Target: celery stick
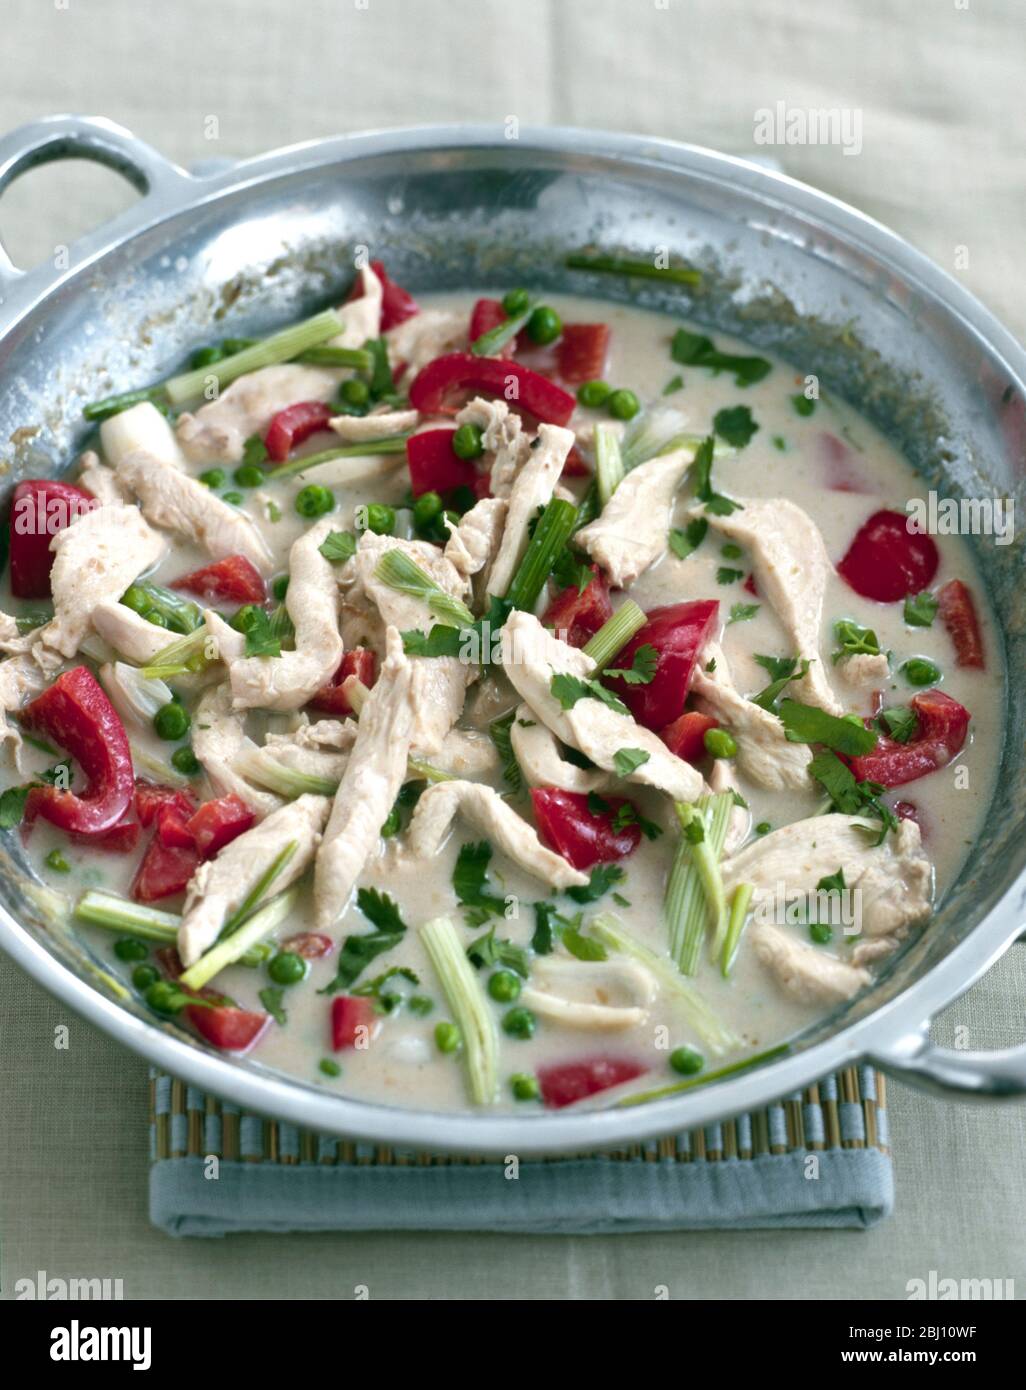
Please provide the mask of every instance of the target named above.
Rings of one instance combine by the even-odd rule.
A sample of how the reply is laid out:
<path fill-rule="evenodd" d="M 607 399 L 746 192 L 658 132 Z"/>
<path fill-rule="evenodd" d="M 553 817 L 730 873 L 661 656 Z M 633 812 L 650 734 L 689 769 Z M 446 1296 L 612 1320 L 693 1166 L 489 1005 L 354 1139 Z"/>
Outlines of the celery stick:
<path fill-rule="evenodd" d="M 439 916 L 422 925 L 419 932 L 441 985 L 450 1009 L 462 1035 L 464 1058 L 471 1097 L 478 1104 L 491 1104 L 495 1100 L 498 1081 L 499 1042 L 493 1014 L 483 987 L 467 958 L 464 945 L 450 920 Z"/>
<path fill-rule="evenodd" d="M 179 915 L 132 902 L 101 890 L 88 890 L 80 899 L 74 910 L 74 915 L 80 920 L 92 926 L 120 933 L 128 933 L 138 938 L 170 946 L 176 945 L 177 933 L 181 920 Z M 252 967 L 261 964 L 273 954 L 273 948 L 265 945 L 254 945 L 239 958 L 239 963 Z"/>
<path fill-rule="evenodd" d="M 612 426 L 604 424 L 596 427 L 594 434 L 595 446 L 595 472 L 600 508 L 604 508 L 618 487 L 624 475 L 624 469 L 618 437 Z"/>
<path fill-rule="evenodd" d="M 726 905 L 718 867 L 733 801 L 731 792 L 700 798 L 694 807 L 678 803 L 677 810 L 682 827 L 699 817 L 706 836 L 699 844 L 689 843 L 686 834 L 682 833 L 669 879 L 664 906 L 664 914 L 668 927 L 670 952 L 684 974 L 693 976 L 697 971 L 700 948 L 707 921 L 711 919 L 714 935 L 722 944 L 721 925 L 725 917 Z"/>
<path fill-rule="evenodd" d="M 241 754 L 233 761 L 233 768 L 249 781 L 289 800 L 293 800 L 304 794 L 334 796 L 340 781 L 339 777 L 324 777 L 288 767 L 274 756 L 273 749 L 256 747 Z"/>
<path fill-rule="evenodd" d="M 324 346 L 317 346 L 300 353 L 295 360 L 304 364 L 335 368 L 350 368 L 364 372 L 369 371 L 373 363 L 372 353 L 364 349 L 354 349 Z"/>
<path fill-rule="evenodd" d="M 293 459 L 269 471 L 266 475 L 266 481 L 274 481 L 307 471 L 321 464 L 335 460 L 349 458 L 358 459 L 375 455 L 393 455 L 404 454 L 409 434 L 405 433 L 363 441 L 358 444 L 338 446 L 310 455 Z"/>
<path fill-rule="evenodd" d="M 731 902 L 729 919 L 721 957 L 721 971 L 725 979 L 729 976 L 738 947 L 754 890 L 754 885 L 747 883 L 740 883 L 736 888 Z"/>
<path fill-rule="evenodd" d="M 343 324 L 334 310 L 327 310 L 306 320 L 291 326 L 217 362 L 177 375 L 164 383 L 164 390 L 174 406 L 203 394 L 212 380 L 216 382 L 218 392 L 241 376 L 265 367 L 290 361 L 305 351 L 320 345 L 342 331 Z"/>
<path fill-rule="evenodd" d="M 181 975 L 180 982 L 185 989 L 198 990 L 204 987 L 215 975 L 228 966 L 239 961 L 251 949 L 261 943 L 262 938 L 282 923 L 294 909 L 299 889 L 294 885 L 277 896 L 258 910 L 242 925 L 229 936 L 222 938 Z"/>
<path fill-rule="evenodd" d="M 633 600 L 627 599 L 608 621 L 594 634 L 582 650 L 595 664 L 596 670 L 604 667 L 626 644 L 646 622 L 646 615 Z"/>
<path fill-rule="evenodd" d="M 220 940 L 232 935 L 254 914 L 257 907 L 271 886 L 294 856 L 298 846 L 298 841 L 290 841 L 283 848 L 253 886 L 240 905 L 225 921 L 220 936 Z"/>
<path fill-rule="evenodd" d="M 374 570 L 374 577 L 386 585 L 425 603 L 433 615 L 443 624 L 456 627 L 469 626 L 474 622 L 473 614 L 462 602 L 449 595 L 416 564 L 409 556 L 399 549 L 391 549 L 384 554 Z"/>
<path fill-rule="evenodd" d="M 538 521 L 526 551 L 505 595 L 506 600 L 515 608 L 532 611 L 552 570 L 553 563 L 572 533 L 576 519 L 577 507 L 566 499 L 552 498 Z"/>

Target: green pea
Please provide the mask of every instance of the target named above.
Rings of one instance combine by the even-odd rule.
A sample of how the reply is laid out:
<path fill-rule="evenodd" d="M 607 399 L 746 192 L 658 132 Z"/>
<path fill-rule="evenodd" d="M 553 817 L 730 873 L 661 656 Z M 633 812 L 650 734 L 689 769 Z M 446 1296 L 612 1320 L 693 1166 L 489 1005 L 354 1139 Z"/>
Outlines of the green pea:
<path fill-rule="evenodd" d="M 357 407 L 366 406 L 370 399 L 370 388 L 366 382 L 356 376 L 345 381 L 342 385 L 339 392 L 340 397 L 346 404 Z"/>
<path fill-rule="evenodd" d="M 482 431 L 478 425 L 468 423 L 460 426 L 455 431 L 451 441 L 453 450 L 460 459 L 471 460 L 481 456 L 484 450 Z"/>
<path fill-rule="evenodd" d="M 501 970 L 492 974 L 488 982 L 488 992 L 492 999 L 502 1003 L 511 1003 L 519 997 L 521 986 L 519 978 L 513 971 Z"/>
<path fill-rule="evenodd" d="M 549 306 L 540 306 L 533 311 L 527 323 L 527 333 L 533 342 L 543 346 L 553 343 L 561 334 L 563 325 L 559 314 Z"/>
<path fill-rule="evenodd" d="M 536 1017 L 529 1009 L 519 1006 L 510 1010 L 503 1016 L 502 1027 L 509 1036 L 522 1040 L 526 1040 L 532 1037 L 535 1031 L 537 1023 Z"/>
<path fill-rule="evenodd" d="M 437 1048 L 443 1053 L 452 1053 L 458 1049 L 462 1041 L 460 1029 L 456 1024 L 448 1021 L 441 1021 L 434 1027 L 434 1037 Z"/>
<path fill-rule="evenodd" d="M 191 747 L 186 745 L 174 750 L 169 761 L 176 770 L 186 776 L 191 777 L 198 775 L 202 768 Z"/>
<path fill-rule="evenodd" d="M 145 994 L 148 989 L 160 980 L 160 975 L 156 968 L 148 964 L 140 964 L 133 970 L 131 978 L 134 987 L 141 993 Z"/>
<path fill-rule="evenodd" d="M 158 1013 L 173 1014 L 180 1012 L 190 1001 L 188 996 L 178 989 L 176 985 L 169 981 L 159 980 L 149 986 L 145 994 L 145 1002 Z"/>
<path fill-rule="evenodd" d="M 290 576 L 287 573 L 276 576 L 272 581 L 271 586 L 271 592 L 273 597 L 280 602 L 284 600 L 288 589 Z"/>
<path fill-rule="evenodd" d="M 335 497 L 327 487 L 315 484 L 309 484 L 301 489 L 295 499 L 295 509 L 299 515 L 308 518 L 315 518 L 325 515 L 333 510 L 335 506 Z"/>
<path fill-rule="evenodd" d="M 140 615 L 145 615 L 151 606 L 151 599 L 144 589 L 136 585 L 131 585 L 122 596 L 120 602 L 125 606 Z"/>
<path fill-rule="evenodd" d="M 222 500 L 232 505 L 237 506 L 242 505 L 245 500 L 243 493 L 235 491 L 229 491 L 222 494 Z"/>
<path fill-rule="evenodd" d="M 933 662 L 919 657 L 910 659 L 903 664 L 900 669 L 908 683 L 914 686 L 921 687 L 933 685 L 941 679 L 941 671 Z"/>
<path fill-rule="evenodd" d="M 213 364 L 222 360 L 225 354 L 223 347 L 212 345 L 197 348 L 189 358 L 189 370 L 196 370 Z"/>
<path fill-rule="evenodd" d="M 413 507 L 414 526 L 419 530 L 424 529 L 440 515 L 443 509 L 442 498 L 438 492 L 431 491 L 421 494 L 415 501 Z"/>
<path fill-rule="evenodd" d="M 629 389 L 621 388 L 612 392 L 607 401 L 607 408 L 613 417 L 625 421 L 634 418 L 640 410 L 640 403 L 636 394 Z"/>
<path fill-rule="evenodd" d="M 342 1073 L 342 1068 L 337 1062 L 329 1058 L 322 1058 L 318 1064 L 319 1070 L 325 1075 L 334 1078 L 338 1078 Z"/>
<path fill-rule="evenodd" d="M 62 853 L 58 848 L 53 848 L 45 858 L 45 863 L 51 870 L 61 873 L 66 873 L 70 872 L 70 865 Z"/>
<path fill-rule="evenodd" d="M 261 486 L 265 478 L 264 471 L 258 466 L 254 464 L 243 464 L 233 472 L 233 481 L 241 487 L 250 488 Z"/>
<path fill-rule="evenodd" d="M 529 290 L 522 288 L 516 288 L 507 292 L 502 299 L 502 306 L 508 317 L 514 317 L 525 312 L 530 302 Z"/>
<path fill-rule="evenodd" d="M 143 961 L 149 956 L 149 949 L 143 941 L 130 937 L 118 938 L 114 945 L 114 953 L 118 959 L 126 962 L 131 961 Z"/>
<path fill-rule="evenodd" d="M 824 945 L 830 942 L 833 936 L 833 928 L 828 924 L 815 922 L 809 924 L 809 934 L 811 939 L 815 944 Z"/>
<path fill-rule="evenodd" d="M 222 486 L 226 480 L 226 471 L 220 468 L 213 468 L 203 472 L 199 476 L 199 481 L 213 490 Z"/>
<path fill-rule="evenodd" d="M 285 951 L 277 953 L 270 961 L 267 967 L 270 978 L 278 985 L 289 986 L 302 982 L 309 970 L 308 962 L 297 953 Z"/>
<path fill-rule="evenodd" d="M 376 534 L 385 536 L 394 534 L 396 525 L 396 512 L 394 508 L 386 504 L 372 503 L 366 506 L 366 529 Z"/>
<path fill-rule="evenodd" d="M 583 406 L 589 408 L 596 408 L 606 404 L 614 389 L 603 380 L 594 379 L 583 383 L 579 386 L 576 394 L 578 402 Z"/>
<path fill-rule="evenodd" d="M 737 752 L 736 740 L 725 730 L 717 728 L 712 728 L 706 731 L 703 740 L 706 751 L 714 758 L 733 758 Z"/>
<path fill-rule="evenodd" d="M 521 1073 L 510 1076 L 510 1086 L 513 1097 L 519 1101 L 531 1101 L 538 1100 L 541 1094 L 540 1085 L 536 1077 L 530 1074 Z"/>
<path fill-rule="evenodd" d="M 158 710 L 152 722 L 157 736 L 166 741 L 177 741 L 185 737 L 189 730 L 191 722 L 189 714 L 181 704 L 172 701 Z"/>
<path fill-rule="evenodd" d="M 755 826 L 755 830 L 757 834 L 762 835 L 769 833 L 772 829 L 772 824 L 767 821 L 762 821 Z"/>
<path fill-rule="evenodd" d="M 672 1069 L 680 1074 L 691 1075 L 698 1073 L 703 1068 L 705 1061 L 703 1055 L 693 1048 L 687 1046 L 683 1046 L 674 1050 L 670 1055 L 669 1061 Z"/>

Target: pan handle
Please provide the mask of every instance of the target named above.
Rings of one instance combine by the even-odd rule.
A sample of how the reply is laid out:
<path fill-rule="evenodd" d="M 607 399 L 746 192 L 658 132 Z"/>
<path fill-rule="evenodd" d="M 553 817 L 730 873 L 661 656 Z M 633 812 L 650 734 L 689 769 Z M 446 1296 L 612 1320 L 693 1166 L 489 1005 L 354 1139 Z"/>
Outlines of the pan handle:
<path fill-rule="evenodd" d="M 123 175 L 143 196 L 148 203 L 172 203 L 183 188 L 192 182 L 188 174 L 124 128 L 104 118 L 60 115 L 29 123 L 15 129 L 0 140 L 0 197 L 9 184 L 22 173 L 37 165 L 60 159 L 83 158 L 95 161 Z M 0 296 L 26 273 L 15 266 L 0 243 Z"/>
<path fill-rule="evenodd" d="M 985 1100 L 1022 1098 L 1026 1093 L 1026 1044 L 982 1053 L 940 1047 L 930 1043 L 925 1024 L 922 1030 L 906 1035 L 892 1044 L 875 1049 L 869 1060 L 894 1077 L 918 1088 L 950 1099 Z"/>

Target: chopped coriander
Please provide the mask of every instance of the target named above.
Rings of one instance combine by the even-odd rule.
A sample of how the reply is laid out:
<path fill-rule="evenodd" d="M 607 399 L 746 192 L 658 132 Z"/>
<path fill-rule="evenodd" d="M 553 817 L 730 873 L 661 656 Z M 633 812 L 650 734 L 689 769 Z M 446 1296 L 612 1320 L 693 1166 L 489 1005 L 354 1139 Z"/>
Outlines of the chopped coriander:
<path fill-rule="evenodd" d="M 331 531 L 318 548 L 320 554 L 333 564 L 343 563 L 348 560 L 355 554 L 357 543 L 354 533 L 343 531 Z"/>
<path fill-rule="evenodd" d="M 472 925 L 482 925 L 489 915 L 505 916 L 505 900 L 490 892 L 488 870 L 492 855 L 492 847 L 487 841 L 463 843 L 458 854 L 452 877 L 453 887 L 458 899 L 468 910 L 466 916 Z"/>
<path fill-rule="evenodd" d="M 589 882 L 585 885 L 570 887 L 566 894 L 579 904 L 591 903 L 599 899 L 616 883 L 622 882 L 626 876 L 622 867 L 616 864 L 603 863 L 594 866 L 589 873 Z M 620 894 L 614 894 L 614 898 L 619 899 Z"/>
<path fill-rule="evenodd" d="M 939 605 L 938 599 L 926 590 L 914 596 L 907 597 L 904 602 L 903 615 L 905 623 L 910 626 L 929 627 L 933 624 Z"/>
<path fill-rule="evenodd" d="M 714 416 L 714 432 L 729 444 L 737 448 L 744 448 L 759 429 L 758 424 L 754 421 L 750 408 L 744 404 L 733 407 L 723 408 Z"/>
<path fill-rule="evenodd" d="M 683 388 L 684 382 L 682 375 L 678 374 L 671 378 L 664 387 L 661 393 L 664 397 L 675 393 Z"/>
<path fill-rule="evenodd" d="M 840 620 L 834 623 L 835 637 L 840 647 L 831 655 L 834 665 L 844 657 L 857 654 L 880 655 L 880 649 L 877 637 L 873 630 L 863 627 L 850 620 Z"/>
<path fill-rule="evenodd" d="M 701 543 L 707 532 L 709 523 L 705 516 L 691 519 L 685 528 L 674 528 L 669 532 L 668 545 L 678 559 L 684 559 L 694 551 Z"/>
<path fill-rule="evenodd" d="M 597 699 L 619 714 L 629 715 L 628 709 L 613 693 L 605 688 L 597 680 L 578 677 L 565 673 L 552 675 L 550 682 L 550 691 L 565 711 L 573 708 L 579 700 L 586 698 Z"/>
<path fill-rule="evenodd" d="M 881 710 L 877 721 L 883 732 L 899 743 L 907 743 L 917 736 L 919 725 L 918 718 L 914 710 L 906 706 L 895 706 Z"/>
<path fill-rule="evenodd" d="M 284 989 L 279 986 L 269 986 L 259 991 L 258 997 L 265 1010 L 279 1026 L 284 1026 L 287 1022 L 287 1013 L 283 1005 Z"/>
<path fill-rule="evenodd" d="M 524 778 L 513 749 L 511 731 L 516 711 L 511 710 L 507 715 L 491 722 L 488 731 L 493 744 L 500 757 L 504 778 L 514 792 L 520 793 L 524 787 Z"/>
<path fill-rule="evenodd" d="M 816 755 L 809 764 L 809 772 L 823 787 L 836 810 L 842 814 L 877 817 L 882 822 L 880 832 L 875 844 L 881 844 L 888 829 L 898 829 L 898 821 L 892 810 L 878 799 L 885 789 L 880 784 L 869 781 L 858 781 L 848 767 L 832 751 L 825 751 Z"/>
<path fill-rule="evenodd" d="M 466 951 L 468 958 L 476 968 L 489 967 L 505 967 L 525 979 L 529 976 L 529 961 L 526 949 L 507 939 L 496 937 L 496 929 L 494 924 L 488 931 L 469 944 Z"/>
<path fill-rule="evenodd" d="M 872 751 L 877 742 L 877 735 L 858 721 L 832 715 L 822 709 L 802 704 L 791 699 L 782 699 L 777 713 L 784 725 L 787 738 L 792 742 L 821 744 L 849 756 L 860 756 Z"/>
<path fill-rule="evenodd" d="M 644 750 L 633 748 L 621 748 L 614 755 L 614 765 L 617 775 L 623 778 L 628 778 L 641 766 L 649 761 L 651 755 Z"/>
<path fill-rule="evenodd" d="M 736 583 L 742 579 L 744 575 L 744 571 L 724 566 L 717 568 L 717 582 L 722 585 L 727 585 Z"/>
<path fill-rule="evenodd" d="M 738 387 L 747 387 L 763 379 L 772 369 L 772 363 L 762 357 L 733 355 L 719 351 L 709 337 L 681 328 L 675 333 L 671 347 L 671 358 L 680 365 L 704 367 L 716 373 L 722 370 L 733 372 Z"/>
<path fill-rule="evenodd" d="M 606 947 L 597 939 L 584 936 L 577 925 L 565 927 L 561 935 L 562 945 L 576 958 L 583 961 L 600 961 L 608 959 L 608 953 Z"/>
<path fill-rule="evenodd" d="M 727 625 L 753 619 L 760 610 L 761 604 L 748 604 L 738 603 L 731 606 L 728 618 Z"/>
<path fill-rule="evenodd" d="M 728 542 L 720 546 L 720 552 L 723 558 L 728 559 L 740 559 L 743 553 L 741 546 Z"/>
<path fill-rule="evenodd" d="M 809 398 L 803 392 L 790 396 L 791 403 L 796 414 L 802 417 L 809 417 L 814 413 L 817 402 L 814 398 Z"/>
<path fill-rule="evenodd" d="M 70 865 L 59 848 L 54 848 L 47 855 L 44 861 L 49 868 L 55 872 L 64 873 L 70 872 Z"/>
<path fill-rule="evenodd" d="M 651 644 L 645 643 L 638 647 L 634 653 L 631 668 L 608 668 L 602 672 L 605 677 L 619 677 L 629 685 L 648 684 L 654 679 L 658 664 L 659 654 Z"/>
<path fill-rule="evenodd" d="M 695 492 L 697 499 L 705 504 L 706 510 L 716 515 L 725 516 L 740 508 L 740 504 L 713 490 L 711 482 L 711 473 L 714 455 L 715 443 L 714 437 L 710 435 L 705 438 L 695 451 L 692 467 L 695 484 Z"/>
<path fill-rule="evenodd" d="M 756 695 L 751 697 L 752 702 L 772 713 L 776 713 L 776 700 L 789 683 L 795 679 L 801 679 L 807 674 L 810 664 L 809 660 L 804 660 L 799 664 L 798 658 L 781 658 L 759 654 L 755 654 L 754 661 L 764 668 L 772 677 L 771 683 Z"/>

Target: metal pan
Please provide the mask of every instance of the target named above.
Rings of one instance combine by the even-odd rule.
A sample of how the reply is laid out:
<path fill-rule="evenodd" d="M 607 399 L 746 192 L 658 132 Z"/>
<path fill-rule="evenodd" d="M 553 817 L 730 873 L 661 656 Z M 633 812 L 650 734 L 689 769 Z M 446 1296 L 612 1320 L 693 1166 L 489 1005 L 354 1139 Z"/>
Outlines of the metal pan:
<path fill-rule="evenodd" d="M 959 284 L 882 226 L 819 192 L 736 159 L 668 141 L 569 129 L 522 132 L 516 140 L 491 127 L 423 128 L 375 133 L 303 145 L 200 175 L 188 174 L 117 126 L 100 119 L 58 117 L 24 126 L 0 142 L 0 190 L 31 165 L 68 156 L 89 158 L 122 172 L 143 194 L 136 206 L 45 264 L 22 274 L 0 250 L 0 437 L 10 478 L 60 472 L 81 442 L 83 402 L 166 375 L 188 347 L 211 336 L 263 331 L 338 299 L 358 245 L 369 246 L 413 292 L 514 282 L 628 298 L 634 287 L 563 269 L 565 251 L 586 244 L 627 253 L 664 246 L 704 270 L 700 290 L 651 284 L 639 302 L 693 318 L 816 369 L 825 387 L 848 398 L 888 434 L 942 496 L 1023 496 L 1026 456 L 1026 356 L 1010 336 Z M 991 1054 L 943 1050 L 926 1041 L 927 1021 L 977 980 L 1022 930 L 1026 911 L 1026 771 L 1023 760 L 1026 654 L 1022 545 L 996 547 L 983 537 L 975 557 L 1004 632 L 1008 672 L 1006 741 L 996 797 L 970 862 L 927 929 L 862 996 L 796 1040 L 790 1055 L 726 1081 L 650 1105 L 527 1117 L 426 1113 L 338 1098 L 246 1059 L 227 1058 L 107 992 L 86 949 L 62 921 L 51 894 L 33 879 L 17 843 L 0 849 L 0 947 L 67 1005 L 166 1070 L 244 1106 L 328 1133 L 441 1150 L 529 1154 L 601 1148 L 716 1121 L 797 1090 L 829 1071 L 864 1058 L 913 1083 L 959 1097 L 1021 1095 L 1026 1091 L 1026 1046 Z"/>

